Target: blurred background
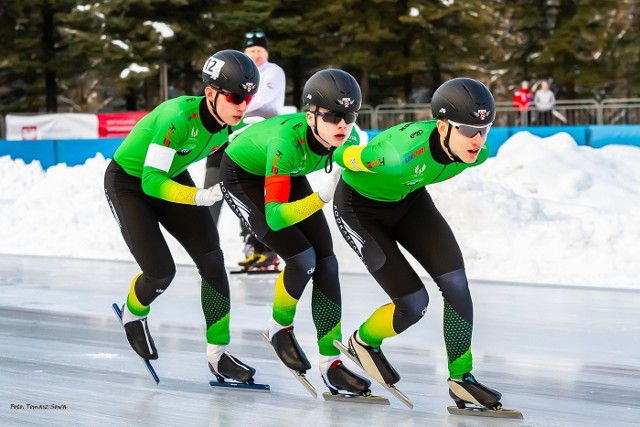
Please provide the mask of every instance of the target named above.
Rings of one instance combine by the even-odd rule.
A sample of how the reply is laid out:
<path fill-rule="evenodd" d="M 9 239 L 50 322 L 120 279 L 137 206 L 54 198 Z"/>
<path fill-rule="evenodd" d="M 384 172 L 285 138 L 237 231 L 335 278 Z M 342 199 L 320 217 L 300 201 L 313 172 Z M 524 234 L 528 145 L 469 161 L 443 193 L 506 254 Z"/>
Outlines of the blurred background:
<path fill-rule="evenodd" d="M 257 27 L 264 29 L 270 41 L 270 60 L 280 65 L 287 75 L 287 104 L 300 108 L 300 93 L 305 80 L 317 70 L 331 65 L 352 73 L 362 85 L 364 104 L 373 107 L 383 104 L 427 104 L 434 90 L 448 78 L 466 76 L 480 79 L 507 108 L 522 80 L 549 80 L 559 102 L 577 100 L 629 99 L 640 96 L 640 76 L 638 72 L 640 26 L 637 1 L 589 0 L 336 0 L 312 3 L 293 0 L 105 0 L 101 1 L 51 0 L 6 0 L 0 6 L 0 110 L 0 114 L 47 112 L 99 112 L 149 110 L 167 98 L 201 92 L 200 70 L 205 59 L 218 50 L 232 48 L 241 50 L 245 32 Z M 363 128 L 386 127 L 386 122 L 370 126 L 363 122 Z"/>

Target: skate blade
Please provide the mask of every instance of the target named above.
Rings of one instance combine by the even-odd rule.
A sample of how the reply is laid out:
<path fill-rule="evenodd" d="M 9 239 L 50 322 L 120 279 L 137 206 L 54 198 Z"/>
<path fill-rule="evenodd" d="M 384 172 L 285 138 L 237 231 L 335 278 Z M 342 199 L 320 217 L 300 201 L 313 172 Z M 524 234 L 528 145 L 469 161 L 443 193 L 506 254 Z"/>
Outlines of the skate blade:
<path fill-rule="evenodd" d="M 373 404 L 386 405 L 390 405 L 389 401 L 386 397 L 374 395 L 364 396 L 356 394 L 346 393 L 340 393 L 335 395 L 330 392 L 323 392 L 323 396 L 325 400 L 330 401 L 350 402 L 355 403 Z"/>
<path fill-rule="evenodd" d="M 213 380 L 209 381 L 209 383 L 213 388 L 229 389 L 245 391 L 262 392 L 270 392 L 270 386 L 267 384 L 247 383 L 230 381 L 221 382 Z"/>
<path fill-rule="evenodd" d="M 380 381 L 376 380 L 377 382 L 391 393 L 410 409 L 413 409 L 414 406 L 412 401 L 394 385 L 390 385 Z M 376 378 L 368 373 L 362 366 L 359 362 L 357 358 L 352 355 L 347 347 L 338 340 L 334 340 L 334 345 L 346 356 L 358 366 L 365 372 L 374 379 Z"/>
<path fill-rule="evenodd" d="M 252 275 L 273 274 L 278 274 L 282 271 L 278 269 L 274 270 L 252 270 L 242 269 L 240 270 L 231 270 L 229 273 L 233 275 L 243 274 Z"/>
<path fill-rule="evenodd" d="M 285 366 L 292 374 L 305 388 L 314 399 L 318 398 L 317 397 L 317 392 L 315 388 L 309 381 L 304 374 L 289 368 Z M 273 351 L 279 361 L 280 360 L 275 349 L 271 343 L 267 335 L 263 332 L 259 333 L 263 339 Z"/>
<path fill-rule="evenodd" d="M 153 367 L 148 359 L 141 358 L 145 366 L 149 372 L 156 384 L 159 384 L 160 381 L 158 376 Z M 119 319 L 122 326 L 122 312 L 118 304 L 114 303 L 113 302 L 112 307 L 115 313 Z"/>
<path fill-rule="evenodd" d="M 248 270 L 247 273 L 248 275 L 252 275 L 271 274 L 277 274 L 281 273 L 281 270 L 277 269 L 268 269 L 264 270 L 259 269 L 255 270 Z"/>
<path fill-rule="evenodd" d="M 519 419 L 523 419 L 523 415 L 520 411 L 513 409 L 500 409 L 496 410 L 482 407 L 473 407 L 459 408 L 456 406 L 448 406 L 447 409 L 450 414 L 457 415 L 472 416 L 489 417 L 498 418 Z"/>

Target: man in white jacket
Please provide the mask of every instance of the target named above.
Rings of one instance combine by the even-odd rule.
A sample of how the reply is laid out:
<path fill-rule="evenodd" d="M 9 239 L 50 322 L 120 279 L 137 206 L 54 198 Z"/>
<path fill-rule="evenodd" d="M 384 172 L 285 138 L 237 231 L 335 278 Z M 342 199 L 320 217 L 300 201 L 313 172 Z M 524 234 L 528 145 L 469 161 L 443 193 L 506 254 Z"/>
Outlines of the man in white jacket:
<path fill-rule="evenodd" d="M 269 118 L 283 113 L 286 88 L 286 78 L 285 73 L 281 67 L 269 61 L 269 44 L 265 32 L 261 29 L 255 29 L 245 34 L 244 53 L 252 59 L 260 72 L 260 86 L 256 94 L 253 98 L 246 111 L 245 118 L 256 117 Z M 244 254 L 246 258 L 238 263 L 243 269 L 268 270 L 277 270 L 279 260 L 277 254 L 257 240 L 241 223 L 241 235 L 245 243 Z M 205 186 L 212 186 L 219 181 L 219 166 L 224 150 L 220 149 L 207 158 L 205 180 Z M 214 220 L 218 224 L 222 202 L 218 202 L 208 208 Z"/>
<path fill-rule="evenodd" d="M 259 28 L 245 34 L 244 53 L 254 61 L 260 73 L 260 79 L 261 83 L 258 91 L 247 111 L 247 117 L 257 116 L 265 118 L 269 118 L 282 113 L 285 98 L 286 82 L 285 74 L 282 68 L 276 64 L 269 61 L 269 45 L 265 33 Z"/>

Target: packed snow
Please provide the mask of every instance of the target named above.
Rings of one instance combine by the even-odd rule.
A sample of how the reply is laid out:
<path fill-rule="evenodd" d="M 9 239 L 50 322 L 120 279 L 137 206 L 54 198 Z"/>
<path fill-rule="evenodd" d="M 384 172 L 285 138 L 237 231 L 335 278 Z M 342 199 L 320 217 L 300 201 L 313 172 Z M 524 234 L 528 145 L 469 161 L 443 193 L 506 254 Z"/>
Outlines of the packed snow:
<path fill-rule="evenodd" d="M 501 146 L 496 157 L 445 182 L 427 187 L 439 209 L 448 220 L 463 250 L 468 277 L 476 279 L 583 286 L 640 289 L 635 270 L 640 244 L 640 147 L 611 145 L 596 149 L 577 145 L 570 135 L 562 132 L 546 138 L 539 138 L 527 132 L 519 132 Z M 99 155 L 80 166 L 68 167 L 62 163 L 44 171 L 38 162 L 27 163 L 5 156 L 0 158 L 0 253 L 98 259 L 132 260 L 109 209 L 103 191 L 103 174 L 109 160 Z M 231 267 L 243 258 L 238 220 L 225 205 L 222 210 L 219 230 L 227 265 Z M 366 272 L 365 268 L 340 235 L 333 221 L 330 206 L 325 206 L 325 212 L 332 228 L 335 249 L 342 272 Z M 172 237 L 167 236 L 178 264 L 192 264 L 187 254 Z M 204 180 L 204 162 L 198 162 L 189 168 L 197 184 Z M 314 189 L 322 185 L 325 172 L 316 172 L 309 177 Z M 423 224 L 424 230 L 416 229 L 428 239 L 427 224 Z M 412 260 L 422 276 L 427 273 Z"/>

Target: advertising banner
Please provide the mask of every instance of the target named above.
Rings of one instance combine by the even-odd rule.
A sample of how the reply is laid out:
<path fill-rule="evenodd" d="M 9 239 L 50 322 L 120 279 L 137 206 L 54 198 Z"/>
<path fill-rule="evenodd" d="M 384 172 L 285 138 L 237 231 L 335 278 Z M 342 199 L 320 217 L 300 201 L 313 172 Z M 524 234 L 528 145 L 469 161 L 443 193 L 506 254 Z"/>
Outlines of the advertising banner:
<path fill-rule="evenodd" d="M 94 139 L 98 138 L 98 119 L 95 114 L 73 113 L 58 113 L 54 114 L 40 114 L 26 115 L 10 114 L 6 116 L 6 140 L 45 140 L 68 139 Z"/>
<path fill-rule="evenodd" d="M 97 114 L 98 120 L 98 133 L 100 138 L 122 138 L 126 137 L 133 127 L 147 112 L 145 111 L 141 111 L 137 112 L 107 113 L 101 113 Z"/>

